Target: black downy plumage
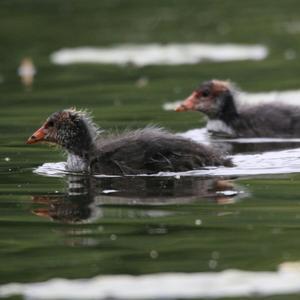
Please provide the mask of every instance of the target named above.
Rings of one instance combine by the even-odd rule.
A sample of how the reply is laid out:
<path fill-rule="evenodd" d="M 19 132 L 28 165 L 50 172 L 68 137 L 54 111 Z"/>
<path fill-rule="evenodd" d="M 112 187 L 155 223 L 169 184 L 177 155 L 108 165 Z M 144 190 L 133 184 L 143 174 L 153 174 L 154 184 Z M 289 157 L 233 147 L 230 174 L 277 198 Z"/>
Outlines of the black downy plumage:
<path fill-rule="evenodd" d="M 176 110 L 181 111 L 193 110 L 199 111 L 207 115 L 209 119 L 207 126 L 208 130 L 214 134 L 219 135 L 223 135 L 231 137 L 300 137 L 300 107 L 292 105 L 288 105 L 283 103 L 265 103 L 254 105 L 244 105 L 238 106 L 236 102 L 234 85 L 226 81 L 213 80 L 202 83 Z"/>
<path fill-rule="evenodd" d="M 130 174 L 151 174 L 166 171 L 174 172 L 191 170 L 203 168 L 209 166 L 231 166 L 231 161 L 223 157 L 208 146 L 202 145 L 185 138 L 172 134 L 160 128 L 150 127 L 133 131 L 129 131 L 119 135 L 111 135 L 105 136 L 93 122 L 89 114 L 71 109 L 67 109 L 53 114 L 48 118 L 41 128 L 36 131 L 28 140 L 27 143 L 31 144 L 44 141 L 57 144 L 61 146 L 67 151 L 68 155 L 67 168 L 71 171 L 85 171 L 94 174 L 123 175 Z"/>

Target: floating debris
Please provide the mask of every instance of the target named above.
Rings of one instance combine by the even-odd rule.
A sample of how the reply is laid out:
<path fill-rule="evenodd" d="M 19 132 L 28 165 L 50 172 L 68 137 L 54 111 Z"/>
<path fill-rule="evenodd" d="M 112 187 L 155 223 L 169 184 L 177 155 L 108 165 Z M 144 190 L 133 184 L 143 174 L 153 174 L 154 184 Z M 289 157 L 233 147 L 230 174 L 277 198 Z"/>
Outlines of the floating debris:
<path fill-rule="evenodd" d="M 136 82 L 136 86 L 140 88 L 142 88 L 148 85 L 149 81 L 150 80 L 146 77 L 143 77 L 139 78 Z"/>
<path fill-rule="evenodd" d="M 284 53 L 284 58 L 287 60 L 292 60 L 296 58 L 297 56 L 296 52 L 294 51 L 296 50 L 291 49 L 287 49 Z"/>
<path fill-rule="evenodd" d="M 117 235 L 113 234 L 111 234 L 110 237 L 111 240 L 113 241 L 117 240 Z"/>
<path fill-rule="evenodd" d="M 150 256 L 153 260 L 154 259 L 158 258 L 159 255 L 157 251 L 155 250 L 151 250 L 150 252 Z"/>
<path fill-rule="evenodd" d="M 18 74 L 21 78 L 21 81 L 26 90 L 31 90 L 33 85 L 34 77 L 36 74 L 36 69 L 31 58 L 30 58 L 27 57 L 22 60 L 20 65 L 18 69 Z"/>
<path fill-rule="evenodd" d="M 195 219 L 195 225 L 198 226 L 202 225 L 202 220 L 201 219 L 197 219 L 196 221 Z"/>
<path fill-rule="evenodd" d="M 216 268 L 218 264 L 217 260 L 212 259 L 208 261 L 210 262 L 208 264 L 210 269 L 215 269 Z"/>

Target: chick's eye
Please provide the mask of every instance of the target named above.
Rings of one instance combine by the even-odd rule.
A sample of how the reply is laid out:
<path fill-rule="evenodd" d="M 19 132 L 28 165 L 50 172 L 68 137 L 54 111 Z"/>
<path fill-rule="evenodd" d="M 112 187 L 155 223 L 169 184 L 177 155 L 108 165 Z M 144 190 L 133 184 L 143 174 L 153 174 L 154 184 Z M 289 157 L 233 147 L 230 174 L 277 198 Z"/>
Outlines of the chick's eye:
<path fill-rule="evenodd" d="M 209 94 L 210 94 L 208 90 L 204 90 L 203 92 L 202 90 L 202 96 L 205 97 L 209 96 Z"/>
<path fill-rule="evenodd" d="M 54 122 L 50 120 L 50 121 L 47 122 L 47 127 L 53 127 L 54 126 Z"/>

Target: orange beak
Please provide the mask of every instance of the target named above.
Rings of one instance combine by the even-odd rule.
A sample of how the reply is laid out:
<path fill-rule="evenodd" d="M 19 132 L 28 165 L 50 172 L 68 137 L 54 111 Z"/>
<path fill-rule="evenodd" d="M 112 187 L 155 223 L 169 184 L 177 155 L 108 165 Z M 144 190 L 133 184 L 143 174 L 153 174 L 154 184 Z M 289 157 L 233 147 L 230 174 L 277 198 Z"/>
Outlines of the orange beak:
<path fill-rule="evenodd" d="M 199 94 L 197 92 L 193 92 L 190 96 L 181 103 L 175 110 L 177 112 L 181 112 L 185 111 L 196 110 L 196 106 L 199 102 Z"/>
<path fill-rule="evenodd" d="M 35 131 L 31 137 L 30 136 L 26 143 L 28 144 L 32 144 L 43 141 L 45 136 L 47 132 L 47 131 L 44 127 L 43 125 L 41 128 L 39 128 L 36 132 Z"/>

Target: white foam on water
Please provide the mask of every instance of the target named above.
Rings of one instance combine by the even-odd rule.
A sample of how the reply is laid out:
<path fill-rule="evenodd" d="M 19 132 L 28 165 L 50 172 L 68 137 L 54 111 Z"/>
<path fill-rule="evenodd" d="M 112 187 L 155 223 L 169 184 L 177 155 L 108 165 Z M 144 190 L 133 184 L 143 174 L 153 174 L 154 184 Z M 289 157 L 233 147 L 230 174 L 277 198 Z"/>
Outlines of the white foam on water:
<path fill-rule="evenodd" d="M 13 283 L 0 286 L 0 297 L 8 297 L 14 295 L 22 295 L 27 299 L 37 299 L 41 300 L 60 299 L 82 299 L 172 299 L 211 298 L 237 297 L 282 295 L 296 293 L 300 293 L 300 271 L 299 262 L 293 263 L 283 263 L 276 272 L 260 272 L 236 270 L 227 270 L 219 272 L 187 273 L 162 273 L 138 276 L 124 275 L 99 276 L 89 279 L 79 279 L 75 280 L 61 279 L 53 279 L 44 282 L 24 284 L 18 283 Z"/>
<path fill-rule="evenodd" d="M 292 105 L 300 106 L 300 90 L 288 90 L 284 91 L 279 91 L 261 92 L 257 93 L 237 92 L 237 104 L 240 105 L 246 104 L 247 105 L 255 104 L 270 103 L 282 103 Z M 177 106 L 178 106 L 182 103 L 183 99 L 181 100 L 176 100 L 172 102 L 167 102 L 163 104 L 163 109 L 169 111 L 175 110 Z"/>
<path fill-rule="evenodd" d="M 59 162 L 55 163 L 45 163 L 42 165 L 33 170 L 33 172 L 40 175 L 44 175 L 50 177 L 62 177 L 66 175 L 67 174 L 71 174 L 67 171 L 66 166 L 67 166 L 66 162 Z"/>
<path fill-rule="evenodd" d="M 300 148 L 296 149 L 287 150 L 281 151 L 267 152 L 260 154 L 241 154 L 232 156 L 232 160 L 235 166 L 230 168 L 228 167 L 212 167 L 200 170 L 195 170 L 191 171 L 174 173 L 168 172 L 162 172 L 157 175 L 164 176 L 172 176 L 176 175 L 185 176 L 237 176 L 243 177 L 244 176 L 269 175 L 281 174 L 285 174 L 300 173 Z"/>
<path fill-rule="evenodd" d="M 133 64 L 140 67 L 148 65 L 169 65 L 192 64 L 199 63 L 205 61 L 212 61 L 219 62 L 223 61 L 248 60 L 262 60 L 266 58 L 268 54 L 268 48 L 262 45 L 249 45 L 227 44 L 204 44 L 200 43 L 178 44 L 173 43 L 164 45 L 158 44 L 123 44 L 110 47 L 90 47 L 64 48 L 53 53 L 50 57 L 51 61 L 56 64 L 63 65 L 78 63 L 86 63 L 115 64 L 120 65 Z"/>
<path fill-rule="evenodd" d="M 216 194 L 218 194 L 226 196 L 234 196 L 238 194 L 239 193 L 238 191 L 226 190 L 224 191 L 217 191 Z"/>
<path fill-rule="evenodd" d="M 110 194 L 118 192 L 118 190 L 110 189 L 112 190 L 103 190 L 102 193 L 105 194 Z"/>

